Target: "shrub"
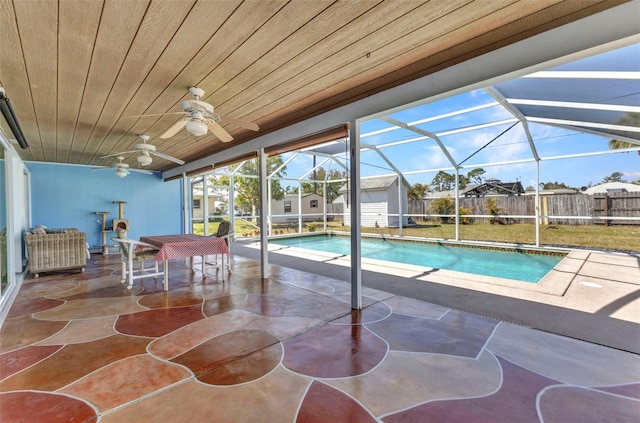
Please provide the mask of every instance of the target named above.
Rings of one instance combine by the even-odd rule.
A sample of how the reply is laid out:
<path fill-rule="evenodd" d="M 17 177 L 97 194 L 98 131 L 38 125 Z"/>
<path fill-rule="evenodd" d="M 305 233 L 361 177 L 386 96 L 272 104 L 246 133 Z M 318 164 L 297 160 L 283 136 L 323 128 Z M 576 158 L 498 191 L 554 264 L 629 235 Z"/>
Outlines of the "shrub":
<path fill-rule="evenodd" d="M 453 197 L 443 197 L 434 200 L 431 202 L 430 207 L 434 213 L 439 214 L 453 214 L 455 207 L 455 203 Z"/>
<path fill-rule="evenodd" d="M 434 214 L 441 214 L 445 215 L 448 214 L 455 215 L 455 200 L 451 197 L 444 197 L 442 198 L 436 199 L 431 202 L 430 207 Z M 468 208 L 460 207 L 459 211 L 460 215 L 460 223 L 465 224 L 471 223 L 471 219 L 463 216 L 471 214 L 472 210 Z M 440 221 L 443 223 L 455 223 L 455 217 L 440 217 Z"/>
<path fill-rule="evenodd" d="M 493 224 L 497 223 L 502 224 L 507 224 L 506 219 L 499 217 L 507 212 L 505 209 L 498 206 L 498 200 L 494 198 L 488 198 L 486 205 L 488 213 L 492 215 L 492 218 L 490 218 L 490 223 Z"/>
<path fill-rule="evenodd" d="M 317 226 L 315 222 L 311 222 L 307 224 L 307 228 L 309 232 L 315 232 L 317 228 Z"/>
<path fill-rule="evenodd" d="M 463 217 L 466 215 L 471 214 L 472 210 L 473 209 L 468 208 L 460 207 L 459 211 L 460 215 L 460 223 L 464 224 L 468 224 L 472 223 L 471 218 L 467 217 Z"/>
<path fill-rule="evenodd" d="M 444 197 L 433 200 L 430 205 L 430 208 L 434 214 L 440 214 L 444 215 L 449 214 L 455 214 L 455 200 L 451 197 Z M 440 219 L 442 223 L 449 223 L 452 218 L 446 217 L 441 217 Z"/>

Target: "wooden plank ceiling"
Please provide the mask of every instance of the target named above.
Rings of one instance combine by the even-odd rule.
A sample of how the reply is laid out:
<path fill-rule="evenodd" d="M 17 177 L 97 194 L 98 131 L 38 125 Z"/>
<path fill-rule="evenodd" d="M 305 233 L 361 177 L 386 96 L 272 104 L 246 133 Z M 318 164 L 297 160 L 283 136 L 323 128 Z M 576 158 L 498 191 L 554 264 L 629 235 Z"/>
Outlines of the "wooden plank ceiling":
<path fill-rule="evenodd" d="M 307 118 L 616 5 L 621 1 L 531 0 L 428 0 L 302 0 L 110 1 L 84 0 L 64 1 L 0 0 L 0 83 L 11 100 L 30 147 L 25 150 L 17 148 L 23 160 L 107 166 L 114 161 L 100 156 L 131 149 L 139 134 L 148 134 L 159 151 L 189 162 Z M 182 116 L 130 117 L 138 115 L 180 112 L 180 101 L 192 98 L 187 89 L 194 85 L 206 91 L 204 100 L 214 105 L 217 113 L 255 122 L 261 127 L 257 133 L 228 124 L 225 128 L 235 140 L 224 144 L 210 134 L 198 138 L 183 130 L 168 140 L 158 138 Z M 168 170 L 177 164 L 156 157 L 149 169 Z M 135 155 L 128 155 L 126 161 L 136 168 Z"/>

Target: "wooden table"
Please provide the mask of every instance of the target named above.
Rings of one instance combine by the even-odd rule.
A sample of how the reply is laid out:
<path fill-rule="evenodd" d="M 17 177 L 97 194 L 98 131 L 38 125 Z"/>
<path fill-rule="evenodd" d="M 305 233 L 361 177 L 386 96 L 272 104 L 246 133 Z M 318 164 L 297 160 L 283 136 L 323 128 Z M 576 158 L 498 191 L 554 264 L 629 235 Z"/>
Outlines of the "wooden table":
<path fill-rule="evenodd" d="M 222 254 L 222 271 L 224 281 L 224 257 L 230 255 L 230 251 L 224 238 L 219 238 L 212 236 L 207 237 L 193 234 L 184 234 L 180 235 L 145 236 L 140 238 L 140 241 L 156 246 L 159 250 L 155 260 L 159 262 L 164 262 L 164 290 L 168 292 L 168 259 L 190 258 L 193 269 L 193 256 L 202 256 L 202 267 L 203 279 L 205 276 L 205 255 Z"/>

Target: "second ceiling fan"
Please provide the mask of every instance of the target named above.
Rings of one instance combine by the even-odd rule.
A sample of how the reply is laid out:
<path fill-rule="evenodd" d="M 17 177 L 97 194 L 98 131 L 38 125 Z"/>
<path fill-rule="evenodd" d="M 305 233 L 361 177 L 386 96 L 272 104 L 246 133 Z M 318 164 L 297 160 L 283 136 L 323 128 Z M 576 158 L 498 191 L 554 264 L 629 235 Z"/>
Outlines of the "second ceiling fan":
<path fill-rule="evenodd" d="M 147 143 L 150 138 L 148 135 L 143 134 L 138 136 L 142 143 L 137 143 L 133 145 L 133 149 L 129 151 L 119 152 L 100 157 L 102 158 L 117 157 L 127 154 L 134 153 L 139 153 L 136 158 L 139 165 L 142 166 L 149 166 L 152 162 L 152 156 L 156 156 L 176 163 L 182 166 L 185 162 L 182 160 L 157 151 L 155 146 Z"/>
<path fill-rule="evenodd" d="M 190 87 L 189 92 L 194 96 L 195 100 L 186 100 L 181 102 L 181 106 L 182 112 L 174 113 L 188 115 L 177 122 L 159 137 L 165 139 L 170 138 L 184 128 L 193 135 L 198 136 L 205 135 L 209 131 L 217 137 L 223 142 L 230 142 L 234 138 L 217 122 L 228 122 L 237 126 L 254 131 L 259 131 L 258 125 L 252 122 L 236 119 L 221 115 L 215 113 L 212 105 L 199 99 L 204 95 L 204 90 L 194 87 Z"/>

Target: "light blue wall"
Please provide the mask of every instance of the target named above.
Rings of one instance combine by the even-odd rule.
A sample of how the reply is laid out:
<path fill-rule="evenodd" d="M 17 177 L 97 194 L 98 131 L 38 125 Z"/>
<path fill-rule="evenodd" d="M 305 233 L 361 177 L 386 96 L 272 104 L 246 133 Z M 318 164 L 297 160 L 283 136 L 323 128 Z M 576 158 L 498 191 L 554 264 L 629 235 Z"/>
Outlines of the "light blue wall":
<path fill-rule="evenodd" d="M 182 233 L 182 187 L 180 179 L 164 183 L 158 173 L 151 176 L 133 172 L 123 178 L 115 177 L 115 170 L 94 170 L 87 166 L 67 165 L 36 162 L 26 162 L 31 175 L 32 225 L 42 224 L 50 228 L 73 227 L 87 234 L 87 240 L 93 251 L 101 242 L 101 216 L 96 214 L 97 211 L 108 211 L 108 226 L 111 227 L 111 220 L 118 217 L 118 205 L 112 201 L 126 201 L 124 208 L 124 218 L 130 221 L 129 238 L 136 239 L 145 235 L 175 234 Z M 111 233 L 108 237 L 115 236 Z"/>

